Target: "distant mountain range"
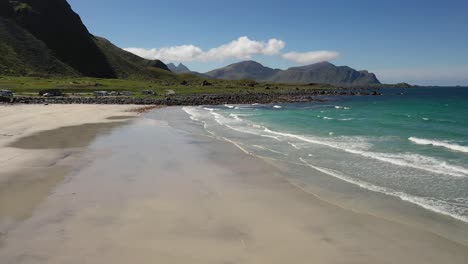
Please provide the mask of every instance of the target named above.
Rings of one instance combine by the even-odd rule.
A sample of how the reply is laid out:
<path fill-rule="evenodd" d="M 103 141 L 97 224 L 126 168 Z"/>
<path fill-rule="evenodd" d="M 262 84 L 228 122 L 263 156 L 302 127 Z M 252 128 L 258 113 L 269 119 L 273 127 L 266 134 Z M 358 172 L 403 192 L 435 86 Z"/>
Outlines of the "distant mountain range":
<path fill-rule="evenodd" d="M 218 69 L 205 73 L 205 75 L 215 78 L 229 80 L 250 79 L 258 81 L 264 81 L 278 83 L 316 83 L 329 84 L 337 86 L 372 85 L 381 84 L 375 75 L 366 71 L 358 71 L 346 66 L 336 66 L 328 62 L 322 62 L 310 65 L 299 67 L 295 67 L 284 70 L 268 68 L 257 62 L 253 61 L 245 61 L 226 66 L 226 67 Z"/>
<path fill-rule="evenodd" d="M 170 71 L 171 71 L 175 73 L 190 73 L 193 72 L 186 67 L 186 66 L 181 63 L 180 62 L 177 66 L 173 63 L 166 64 Z"/>
<path fill-rule="evenodd" d="M 94 36 L 90 34 L 78 15 L 73 11 L 66 0 L 20 0 L 16 1 L 0 0 L 0 74 L 15 75 L 66 76 L 83 76 L 107 78 L 158 78 L 164 75 L 171 74 L 165 64 L 158 60 L 147 60 L 120 49 L 104 38 Z"/>

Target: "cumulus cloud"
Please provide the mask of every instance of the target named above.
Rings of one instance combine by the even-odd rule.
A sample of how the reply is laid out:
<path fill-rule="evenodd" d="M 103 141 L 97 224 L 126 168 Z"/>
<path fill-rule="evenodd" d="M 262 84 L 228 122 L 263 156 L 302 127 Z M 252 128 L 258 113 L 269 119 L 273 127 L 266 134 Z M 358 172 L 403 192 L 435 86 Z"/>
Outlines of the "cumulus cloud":
<path fill-rule="evenodd" d="M 282 56 L 284 59 L 292 61 L 301 64 L 310 64 L 318 62 L 334 60 L 335 59 L 339 56 L 339 52 L 329 51 L 311 51 L 309 52 L 302 52 L 304 53 L 296 52 L 291 52 L 283 54 Z"/>
<path fill-rule="evenodd" d="M 183 45 L 179 46 L 169 47 L 158 49 L 128 48 L 123 49 L 144 58 L 153 60 L 158 59 L 164 61 L 191 61 L 200 56 L 204 52 L 200 48 L 193 45 Z"/>
<path fill-rule="evenodd" d="M 187 45 L 168 47 L 157 49 L 127 48 L 125 50 L 147 59 L 157 59 L 168 62 L 171 61 L 185 62 L 190 61 L 220 61 L 233 58 L 238 59 L 249 59 L 255 55 L 265 55 L 270 56 L 279 54 L 286 45 L 284 41 L 276 39 L 271 39 L 266 42 L 264 41 L 260 41 L 252 40 L 245 36 L 243 36 L 229 43 L 204 51 L 199 47 L 192 45 Z"/>

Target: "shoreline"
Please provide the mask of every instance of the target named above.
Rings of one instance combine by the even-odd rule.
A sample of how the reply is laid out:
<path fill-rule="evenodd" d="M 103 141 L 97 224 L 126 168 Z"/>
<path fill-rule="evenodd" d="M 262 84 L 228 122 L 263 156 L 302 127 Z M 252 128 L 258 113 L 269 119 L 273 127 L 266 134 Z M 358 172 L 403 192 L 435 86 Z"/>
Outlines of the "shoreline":
<path fill-rule="evenodd" d="M 383 192 L 372 188 L 368 188 L 345 177 L 333 173 L 333 171 L 323 170 L 310 165 L 306 162 L 297 163 L 292 161 L 287 161 L 277 157 L 260 154 L 248 147 L 245 141 L 235 141 L 227 138 L 227 134 L 214 134 L 213 131 L 206 131 L 222 142 L 227 142 L 247 155 L 251 155 L 271 165 L 281 172 L 290 183 L 322 200 L 346 209 L 403 224 L 412 226 L 436 234 L 464 245 L 468 246 L 468 222 L 462 220 L 446 212 L 440 212 L 426 207 L 420 204 L 406 200 L 402 197 L 396 195 Z M 206 130 L 207 123 L 196 118 L 196 122 Z M 283 153 L 267 148 L 262 149 L 275 154 L 284 155 Z M 192 120 L 194 116 L 183 107 L 184 112 L 188 114 Z M 250 131 L 245 134 L 255 134 L 255 132 Z M 254 145 L 255 149 L 261 146 Z M 237 128 L 231 128 L 233 131 Z"/>
<path fill-rule="evenodd" d="M 77 169 L 65 172 L 66 182 L 62 179 L 26 219 L 4 235 L 4 243 L 0 243 L 0 260 L 15 261 L 22 259 L 28 263 L 77 263 L 77 259 L 87 259 L 88 263 L 121 263 L 144 262 L 151 259 L 174 263 L 219 263 L 228 262 L 251 263 L 283 263 L 287 261 L 306 264 L 312 259 L 321 263 L 438 263 L 442 262 L 463 263 L 468 256 L 467 246 L 415 227 L 357 211 L 322 199 L 321 194 L 293 184 L 286 178 L 288 171 L 243 152 L 230 143 L 213 138 L 178 107 L 169 107 L 148 113 L 124 126 L 118 126 L 91 140 L 91 144 L 79 159 L 68 160 Z M 62 128 L 55 128 L 36 135 L 43 141 Z M 77 126 L 64 133 L 75 136 L 84 133 Z M 27 146 L 37 146 L 37 140 L 28 139 Z M 114 116 L 127 116 L 128 112 L 118 112 Z"/>

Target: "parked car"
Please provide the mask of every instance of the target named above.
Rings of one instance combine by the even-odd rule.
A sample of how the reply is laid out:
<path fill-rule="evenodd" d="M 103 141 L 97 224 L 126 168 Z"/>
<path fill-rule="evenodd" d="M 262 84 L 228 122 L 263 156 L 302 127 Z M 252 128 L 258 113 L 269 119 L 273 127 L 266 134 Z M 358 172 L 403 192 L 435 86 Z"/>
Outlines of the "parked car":
<path fill-rule="evenodd" d="M 118 93 L 120 94 L 118 95 L 125 96 L 132 96 L 132 92 L 127 91 L 123 91 Z"/>
<path fill-rule="evenodd" d="M 5 97 L 13 97 L 13 92 L 9 90 L 0 90 L 0 96 Z"/>
<path fill-rule="evenodd" d="M 9 90 L 0 90 L 0 102 L 5 102 L 9 103 L 12 102 L 13 98 L 13 92 Z"/>
<path fill-rule="evenodd" d="M 155 92 L 151 90 L 144 90 L 140 93 L 142 93 L 142 95 L 156 95 L 156 92 Z"/>
<path fill-rule="evenodd" d="M 54 97 L 63 96 L 63 92 L 61 90 L 57 89 L 45 89 L 47 90 L 43 90 L 39 91 L 39 95 L 41 96 L 48 97 Z"/>
<path fill-rule="evenodd" d="M 94 96 L 99 97 L 108 96 L 108 92 L 106 91 L 94 91 Z"/>

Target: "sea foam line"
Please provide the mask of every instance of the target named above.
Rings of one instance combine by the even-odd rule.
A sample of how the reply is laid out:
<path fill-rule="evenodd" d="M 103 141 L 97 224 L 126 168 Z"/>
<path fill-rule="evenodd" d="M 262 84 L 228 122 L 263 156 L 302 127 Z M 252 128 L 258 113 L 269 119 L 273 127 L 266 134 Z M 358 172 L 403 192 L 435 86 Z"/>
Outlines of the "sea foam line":
<path fill-rule="evenodd" d="M 315 166 L 309 163 L 302 158 L 300 158 L 301 162 L 310 167 L 325 174 L 332 176 L 346 182 L 356 185 L 360 187 L 368 190 L 385 194 L 391 196 L 396 197 L 400 199 L 417 205 L 428 210 L 445 215 L 446 215 L 461 221 L 468 222 L 468 217 L 449 212 L 447 206 L 452 204 L 446 202 L 435 199 L 430 199 L 422 197 L 413 196 L 403 192 L 399 192 L 391 189 L 382 187 L 365 182 L 358 179 L 354 179 L 332 170 Z"/>
<path fill-rule="evenodd" d="M 391 154 L 372 152 L 354 149 L 346 148 L 321 140 L 316 140 L 310 137 L 292 134 L 273 131 L 265 128 L 266 132 L 286 137 L 293 138 L 303 141 L 315 144 L 329 147 L 350 153 L 363 156 L 367 158 L 373 159 L 399 166 L 409 167 L 434 173 L 459 177 L 468 177 L 468 169 L 461 167 L 451 165 L 435 159 L 415 154 Z"/>
<path fill-rule="evenodd" d="M 408 138 L 408 140 L 416 144 L 421 145 L 426 145 L 438 147 L 441 147 L 455 151 L 461 152 L 468 153 L 468 147 L 446 142 L 447 141 L 442 141 L 427 139 L 418 138 L 414 137 L 412 137 Z"/>

